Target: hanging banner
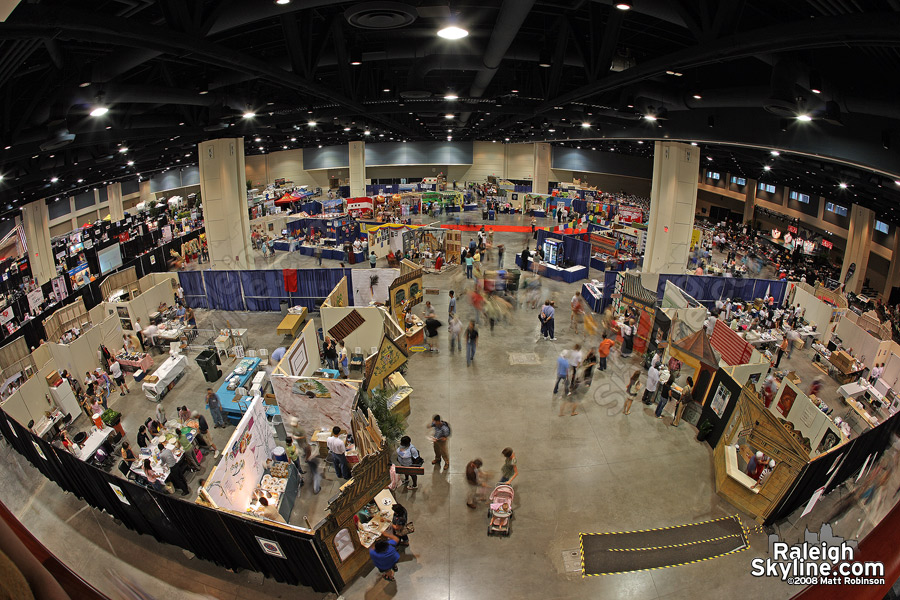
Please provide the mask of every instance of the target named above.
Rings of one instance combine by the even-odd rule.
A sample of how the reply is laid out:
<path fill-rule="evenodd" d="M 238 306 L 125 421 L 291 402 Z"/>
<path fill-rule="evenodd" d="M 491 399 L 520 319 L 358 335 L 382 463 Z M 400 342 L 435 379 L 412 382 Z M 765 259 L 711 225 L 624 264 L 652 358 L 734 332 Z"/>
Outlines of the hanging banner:
<path fill-rule="evenodd" d="M 30 310 L 37 312 L 44 301 L 43 293 L 39 288 L 27 294 L 28 303 L 29 303 Z"/>
<path fill-rule="evenodd" d="M 0 324 L 5 324 L 12 320 L 15 316 L 12 306 L 8 306 L 1 311 L 0 312 Z"/>

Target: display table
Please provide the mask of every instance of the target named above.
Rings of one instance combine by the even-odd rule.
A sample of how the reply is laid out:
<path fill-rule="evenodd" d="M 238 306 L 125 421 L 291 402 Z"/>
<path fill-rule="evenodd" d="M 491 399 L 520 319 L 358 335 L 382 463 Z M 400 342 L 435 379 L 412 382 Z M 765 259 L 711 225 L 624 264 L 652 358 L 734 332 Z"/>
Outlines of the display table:
<path fill-rule="evenodd" d="M 477 204 L 465 204 L 462 209 L 466 212 L 475 211 L 479 210 L 479 205 Z"/>
<path fill-rule="evenodd" d="M 118 355 L 115 357 L 124 372 L 133 372 L 138 370 L 149 371 L 153 366 L 153 358 L 148 354 L 144 353 L 138 359 L 134 360 L 125 359 L 123 355 Z"/>
<path fill-rule="evenodd" d="M 142 386 L 146 397 L 151 400 L 158 402 L 163 398 L 171 385 L 173 385 L 182 377 L 187 366 L 187 357 L 183 355 L 176 355 L 169 358 L 156 369 L 152 376 L 156 376 L 157 380 L 152 382 L 148 382 L 149 377 L 145 377 Z"/>
<path fill-rule="evenodd" d="M 306 320 L 305 307 L 304 310 L 304 314 L 300 315 L 287 314 L 277 327 L 276 332 L 278 335 L 296 337 L 297 334 Z"/>
<path fill-rule="evenodd" d="M 588 277 L 588 268 L 583 266 L 578 265 L 566 268 L 562 268 L 542 262 L 540 262 L 538 270 L 539 274 L 555 280 L 560 280 L 568 283 L 572 283 Z M 533 262 L 530 258 L 527 265 L 522 266 L 521 254 L 516 253 L 516 263 L 523 270 L 530 270 Z"/>
<path fill-rule="evenodd" d="M 62 419 L 64 415 L 62 411 L 56 408 L 51 414 L 49 418 L 46 416 L 42 417 L 33 427 L 33 431 L 38 437 L 43 438 L 48 434 L 55 433 L 58 422 Z"/>
<path fill-rule="evenodd" d="M 584 283 L 581 292 L 583 298 L 592 311 L 596 313 L 599 313 L 601 309 L 602 297 L 602 293 L 601 288 L 590 283 Z"/>
<path fill-rule="evenodd" d="M 156 335 L 156 338 L 169 342 L 178 341 L 187 330 L 196 328 L 193 326 L 188 326 L 175 321 L 170 321 L 160 326 L 159 331 Z"/>
<path fill-rule="evenodd" d="M 239 378 L 239 387 L 243 387 L 249 391 L 251 387 L 250 383 L 255 376 L 261 361 L 259 358 L 243 358 L 225 378 L 223 383 L 216 392 L 225 415 L 234 423 L 238 422 L 246 410 L 246 404 L 241 403 L 242 397 L 236 397 L 237 388 L 228 390 L 230 380 L 235 376 Z M 267 416 L 271 417 L 280 413 L 278 406 L 266 406 Z M 243 374 L 238 374 L 234 371 L 241 368 L 245 369 Z"/>
<path fill-rule="evenodd" d="M 167 428 L 162 430 L 158 436 L 154 437 L 151 441 L 150 447 L 141 449 L 137 461 L 131 463 L 130 470 L 141 477 L 146 478 L 143 468 L 143 459 L 149 459 L 151 464 L 151 469 L 161 482 L 165 484 L 170 472 L 169 468 L 157 458 L 158 452 L 154 452 L 150 449 L 156 449 L 159 443 L 163 443 L 165 447 L 171 450 L 176 460 L 180 463 L 185 455 L 177 441 L 176 434 Z M 196 435 L 196 430 L 192 430 L 188 437 L 193 441 L 193 436 Z"/>
<path fill-rule="evenodd" d="M 86 439 L 84 444 L 79 449 L 79 459 L 84 462 L 92 458 L 99 448 L 106 442 L 108 438 L 115 430 L 110 427 L 105 427 L 101 430 L 95 431 Z"/>
<path fill-rule="evenodd" d="M 875 427 L 882 422 L 877 411 L 869 405 L 867 405 L 863 402 L 852 399 L 848 399 L 847 404 L 849 408 L 845 416 L 845 420 L 849 420 L 852 416 L 862 427 L 862 431 Z"/>

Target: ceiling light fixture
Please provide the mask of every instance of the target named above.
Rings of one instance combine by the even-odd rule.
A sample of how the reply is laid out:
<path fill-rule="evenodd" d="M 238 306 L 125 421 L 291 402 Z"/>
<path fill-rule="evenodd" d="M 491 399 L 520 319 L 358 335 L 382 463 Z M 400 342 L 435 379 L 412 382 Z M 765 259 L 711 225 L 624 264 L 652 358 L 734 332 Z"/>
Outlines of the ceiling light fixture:
<path fill-rule="evenodd" d="M 805 114 L 800 114 L 796 116 L 796 119 L 803 122 L 808 122 L 812 121 L 812 117 L 808 114 L 803 113 Z"/>
<path fill-rule="evenodd" d="M 846 189 L 848 188 L 848 184 L 840 181 L 839 186 L 842 189 Z"/>
<path fill-rule="evenodd" d="M 445 100 L 453 101 L 458 99 L 458 95 L 452 92 L 448 92 L 444 97 Z"/>
<path fill-rule="evenodd" d="M 448 119 L 452 119 L 454 118 L 454 114 L 450 113 L 446 113 L 448 114 L 445 114 L 445 118 Z"/>
<path fill-rule="evenodd" d="M 127 162 L 128 166 L 132 166 L 134 165 L 134 161 L 129 161 Z"/>
<path fill-rule="evenodd" d="M 695 99 L 702 99 L 702 95 L 698 93 L 695 93 L 691 96 Z"/>
<path fill-rule="evenodd" d="M 317 124 L 318 123 L 314 120 L 309 120 L 308 122 L 308 126 L 313 127 L 315 127 Z"/>
<path fill-rule="evenodd" d="M 457 40 L 466 37 L 469 33 L 467 30 L 455 25 L 449 25 L 437 31 L 437 35 L 442 38 L 449 40 Z"/>
<path fill-rule="evenodd" d="M 256 115 L 255 113 L 251 111 L 246 111 L 248 112 L 243 113 L 242 117 L 245 119 L 250 119 L 255 117 Z"/>
<path fill-rule="evenodd" d="M 275 0 L 275 4 L 280 5 L 286 5 L 290 3 L 292 1 L 290 0 Z"/>
<path fill-rule="evenodd" d="M 104 106 L 98 106 L 91 110 L 90 115 L 94 117 L 99 117 L 104 115 L 109 112 L 109 108 Z"/>
<path fill-rule="evenodd" d="M 591 127 L 591 123 L 587 122 L 582 122 L 582 125 L 580 125 L 584 128 L 589 128 Z"/>
<path fill-rule="evenodd" d="M 764 171 L 771 171 L 771 166 L 767 165 L 766 165 L 762 168 L 764 168 Z"/>
<path fill-rule="evenodd" d="M 364 130 L 364 136 L 365 134 L 367 136 L 371 134 L 370 130 L 366 129 L 368 130 Z"/>
<path fill-rule="evenodd" d="M 776 150 L 774 150 L 770 152 L 771 155 L 776 157 L 779 156 L 780 156 L 780 152 Z"/>
<path fill-rule="evenodd" d="M 58 177 L 52 177 L 50 180 L 51 183 L 55 183 L 59 181 Z"/>
<path fill-rule="evenodd" d="M 127 153 L 129 149 L 125 146 L 123 146 L 118 149 L 119 153 Z"/>
<path fill-rule="evenodd" d="M 342 130 L 346 131 L 344 132 L 348 132 L 352 129 L 350 127 L 346 127 Z"/>
<path fill-rule="evenodd" d="M 360 50 L 356 48 L 352 48 L 349 53 L 349 63 L 354 66 L 359 66 L 362 62 L 362 54 Z"/>
<path fill-rule="evenodd" d="M 655 121 L 657 120 L 657 116 L 652 114 L 645 114 L 644 117 L 645 120 L 651 121 Z"/>
<path fill-rule="evenodd" d="M 257 137 L 253 140 L 258 143 L 261 142 L 261 138 L 259 137 Z"/>
<path fill-rule="evenodd" d="M 615 4 L 615 6 L 618 10 L 625 11 L 630 10 L 633 6 L 633 2 L 629 1 L 620 1 Z"/>

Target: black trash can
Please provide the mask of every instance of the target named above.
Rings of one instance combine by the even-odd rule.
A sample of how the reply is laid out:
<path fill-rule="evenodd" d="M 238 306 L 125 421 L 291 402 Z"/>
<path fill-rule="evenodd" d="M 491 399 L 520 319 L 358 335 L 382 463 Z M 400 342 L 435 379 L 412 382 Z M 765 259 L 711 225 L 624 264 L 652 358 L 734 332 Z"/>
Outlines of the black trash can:
<path fill-rule="evenodd" d="M 222 373 L 218 368 L 220 361 L 218 354 L 214 349 L 207 349 L 200 353 L 195 360 L 198 365 L 201 369 L 204 375 L 206 381 L 211 383 L 216 381 L 221 377 Z"/>

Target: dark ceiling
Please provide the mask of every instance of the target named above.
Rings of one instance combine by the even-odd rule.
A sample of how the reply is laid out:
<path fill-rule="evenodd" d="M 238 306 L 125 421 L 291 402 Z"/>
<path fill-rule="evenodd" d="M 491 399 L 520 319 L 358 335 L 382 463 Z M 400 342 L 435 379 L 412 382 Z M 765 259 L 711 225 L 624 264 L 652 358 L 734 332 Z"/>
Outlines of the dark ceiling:
<path fill-rule="evenodd" d="M 0 212 L 29 201 L 196 162 L 196 143 L 210 138 L 245 136 L 247 154 L 354 141 L 452 140 L 544 141 L 648 154 L 653 139 L 697 140 L 719 168 L 870 206 L 889 219 L 900 198 L 900 106 L 897 102 L 900 70 L 900 0 L 800 0 L 786 1 L 634 0 L 632 10 L 617 10 L 611 0 L 518 0 L 366 2 L 243 0 L 33 0 L 21 3 L 0 27 Z M 451 42 L 435 34 L 453 19 L 470 34 Z M 99 105 L 110 109 L 103 117 L 88 114 Z"/>

